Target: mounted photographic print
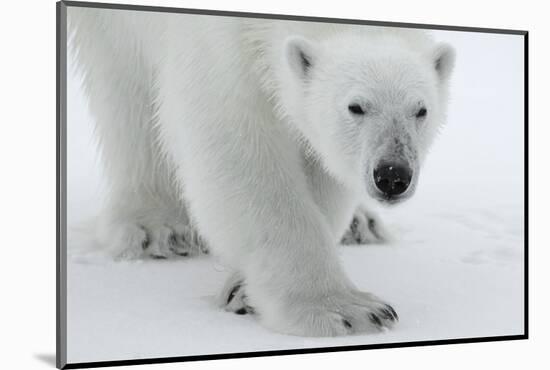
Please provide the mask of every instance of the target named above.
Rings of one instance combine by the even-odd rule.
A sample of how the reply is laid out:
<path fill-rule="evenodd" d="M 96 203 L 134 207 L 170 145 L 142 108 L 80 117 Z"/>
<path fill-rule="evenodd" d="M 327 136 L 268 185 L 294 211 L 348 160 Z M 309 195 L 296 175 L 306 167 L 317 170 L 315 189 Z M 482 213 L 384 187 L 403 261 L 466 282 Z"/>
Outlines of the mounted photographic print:
<path fill-rule="evenodd" d="M 58 367 L 67 368 L 317 352 L 527 338 L 526 88 L 527 31 L 515 31 L 106 4 L 61 2 L 58 11 Z"/>

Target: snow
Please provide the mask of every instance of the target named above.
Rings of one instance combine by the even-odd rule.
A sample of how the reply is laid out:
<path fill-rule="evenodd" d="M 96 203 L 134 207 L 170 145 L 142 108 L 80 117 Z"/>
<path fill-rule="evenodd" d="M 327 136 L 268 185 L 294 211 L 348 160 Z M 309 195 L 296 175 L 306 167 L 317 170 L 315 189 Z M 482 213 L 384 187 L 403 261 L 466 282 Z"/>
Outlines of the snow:
<path fill-rule="evenodd" d="M 448 123 L 436 143 L 422 172 L 417 194 L 407 203 L 391 208 L 380 208 L 379 212 L 395 239 L 391 244 L 360 246 L 337 246 L 345 268 L 356 285 L 391 302 L 399 314 L 400 321 L 392 330 L 381 333 L 332 338 L 304 338 L 273 333 L 260 326 L 253 316 L 230 314 L 215 306 L 214 296 L 222 286 L 229 272 L 213 257 L 115 262 L 96 252 L 85 222 L 97 212 L 102 187 L 100 166 L 97 159 L 91 120 L 75 72 L 68 76 L 68 255 L 68 362 L 82 362 L 320 347 L 395 342 L 479 337 L 523 334 L 524 313 L 523 92 L 523 41 L 520 36 L 434 31 L 436 39 L 450 41 L 458 51 Z"/>

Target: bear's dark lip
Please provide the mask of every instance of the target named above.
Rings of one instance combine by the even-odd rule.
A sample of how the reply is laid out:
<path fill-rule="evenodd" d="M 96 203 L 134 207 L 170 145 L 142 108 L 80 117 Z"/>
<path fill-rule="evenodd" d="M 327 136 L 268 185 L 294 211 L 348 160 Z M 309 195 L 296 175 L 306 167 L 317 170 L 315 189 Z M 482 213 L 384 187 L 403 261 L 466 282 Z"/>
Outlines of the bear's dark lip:
<path fill-rule="evenodd" d="M 382 204 L 387 205 L 395 205 L 403 202 L 409 199 L 411 197 L 405 196 L 401 196 L 395 197 L 387 196 L 381 195 L 383 196 L 376 197 L 375 199 Z"/>
<path fill-rule="evenodd" d="M 396 205 L 410 199 L 415 192 L 416 188 L 416 182 L 414 177 L 408 189 L 403 193 L 397 196 L 388 196 L 376 189 L 374 187 L 372 184 L 369 184 L 374 191 L 370 192 L 367 188 L 367 192 L 376 200 L 381 204 L 385 205 L 390 206 Z"/>

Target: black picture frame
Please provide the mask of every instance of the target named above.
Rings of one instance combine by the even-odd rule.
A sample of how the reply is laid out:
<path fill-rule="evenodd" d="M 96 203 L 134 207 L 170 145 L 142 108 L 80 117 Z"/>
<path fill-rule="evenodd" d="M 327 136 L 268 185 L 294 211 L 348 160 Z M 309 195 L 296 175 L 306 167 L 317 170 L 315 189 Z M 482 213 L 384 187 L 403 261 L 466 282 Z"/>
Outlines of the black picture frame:
<path fill-rule="evenodd" d="M 56 204 L 57 208 L 56 223 L 57 234 L 56 260 L 56 366 L 60 369 L 72 369 L 195 361 L 319 353 L 391 348 L 505 341 L 524 340 L 529 338 L 529 225 L 529 179 L 529 160 L 528 156 L 529 134 L 529 98 L 528 94 L 529 60 L 529 32 L 524 30 L 500 29 L 427 24 L 388 22 L 367 20 L 347 19 L 225 11 L 137 5 L 71 1 L 61 1 L 56 3 L 56 122 L 57 126 L 56 157 Z M 67 263 L 66 259 L 67 237 L 67 219 L 66 215 L 67 195 L 66 181 L 67 161 L 66 123 L 67 115 L 67 7 L 76 7 L 190 14 L 303 21 L 411 28 L 517 35 L 523 36 L 524 46 L 524 194 L 524 334 L 514 335 L 448 339 L 330 347 L 233 353 L 224 353 L 209 355 L 185 356 L 107 361 L 68 363 L 66 355 L 66 337 L 67 319 L 66 315 L 67 295 Z"/>

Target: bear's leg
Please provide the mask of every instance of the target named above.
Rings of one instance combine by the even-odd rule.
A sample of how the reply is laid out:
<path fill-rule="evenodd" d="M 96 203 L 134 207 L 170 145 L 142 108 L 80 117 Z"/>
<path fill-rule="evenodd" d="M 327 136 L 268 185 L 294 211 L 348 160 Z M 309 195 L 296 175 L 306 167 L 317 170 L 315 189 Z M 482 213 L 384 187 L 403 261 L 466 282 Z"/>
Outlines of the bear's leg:
<path fill-rule="evenodd" d="M 200 253 L 205 245 L 192 226 L 184 203 L 180 197 L 172 166 L 160 153 L 152 123 L 151 98 L 145 90 L 141 91 L 132 85 L 133 81 L 129 80 L 117 85 L 95 83 L 102 93 L 112 96 L 107 102 L 97 102 L 91 94 L 90 102 L 97 121 L 97 131 L 105 170 L 108 182 L 106 202 L 97 222 L 97 235 L 99 243 L 103 246 L 116 258 L 130 259 L 148 256 L 155 258 L 168 258 L 174 256 L 190 256 Z"/>
<path fill-rule="evenodd" d="M 185 185 L 185 194 L 202 235 L 206 237 L 212 252 L 241 273 L 246 285 L 246 304 L 254 308 L 263 324 L 277 331 L 296 335 L 319 336 L 341 335 L 353 332 L 375 331 L 391 326 L 396 319 L 393 309 L 375 296 L 359 291 L 347 277 L 340 265 L 335 246 L 335 237 L 325 218 L 312 198 L 294 140 L 287 137 L 284 129 L 261 121 L 260 105 L 251 104 L 246 107 L 246 117 L 258 117 L 259 122 L 229 121 L 229 108 L 217 104 L 216 109 L 196 111 L 202 99 L 199 95 L 197 103 L 172 92 L 186 83 L 173 78 L 174 74 L 170 73 L 162 86 L 175 88 L 162 93 L 166 98 L 161 115 L 167 146 L 178 165 L 178 174 Z"/>
<path fill-rule="evenodd" d="M 309 186 L 316 203 L 322 211 L 335 235 L 342 235 L 342 230 L 346 228 L 343 239 L 335 239 L 335 243 L 350 244 L 364 244 L 384 242 L 390 240 L 387 232 L 377 215 L 369 211 L 363 203 L 354 209 L 358 197 L 349 190 L 345 188 L 337 181 L 324 171 L 317 161 L 306 161 L 306 170 Z M 219 297 L 219 305 L 227 310 L 239 314 L 253 313 L 254 309 L 248 301 L 246 293 L 246 282 L 241 274 L 235 273 L 227 282 Z M 351 226 L 348 220 L 353 216 Z"/>
<path fill-rule="evenodd" d="M 308 177 L 309 185 L 316 203 L 320 208 L 327 219 L 335 235 L 338 236 L 337 242 L 344 244 L 366 244 L 386 242 L 390 240 L 389 235 L 378 216 L 374 212 L 370 211 L 364 202 L 361 202 L 359 206 L 355 206 L 360 202 L 361 196 L 359 191 L 355 192 L 346 188 L 323 169 L 317 160 L 309 160 L 305 157 L 305 164 L 306 173 Z"/>
<path fill-rule="evenodd" d="M 178 185 L 175 180 L 173 167 L 160 150 L 153 120 L 154 113 L 153 96 L 154 71 L 143 55 L 136 56 L 135 40 L 119 38 L 121 23 L 114 20 L 102 23 L 102 17 L 94 11 L 75 13 L 80 16 L 74 25 L 74 55 L 83 73 L 83 89 L 88 98 L 90 111 L 96 124 L 95 128 L 99 150 L 104 167 L 107 193 L 103 209 L 97 220 L 97 240 L 114 258 L 134 258 L 144 256 L 163 258 L 179 255 L 184 256 L 199 253 L 204 245 L 191 225 L 184 203 L 179 195 Z"/>
<path fill-rule="evenodd" d="M 349 221 L 359 198 L 357 192 L 347 188 L 333 177 L 320 165 L 319 161 L 308 157 L 304 156 L 304 166 L 306 173 L 310 190 L 316 203 L 328 222 L 335 237 L 334 244 L 339 243 L 341 235 L 343 234 L 345 229 L 349 227 Z"/>

